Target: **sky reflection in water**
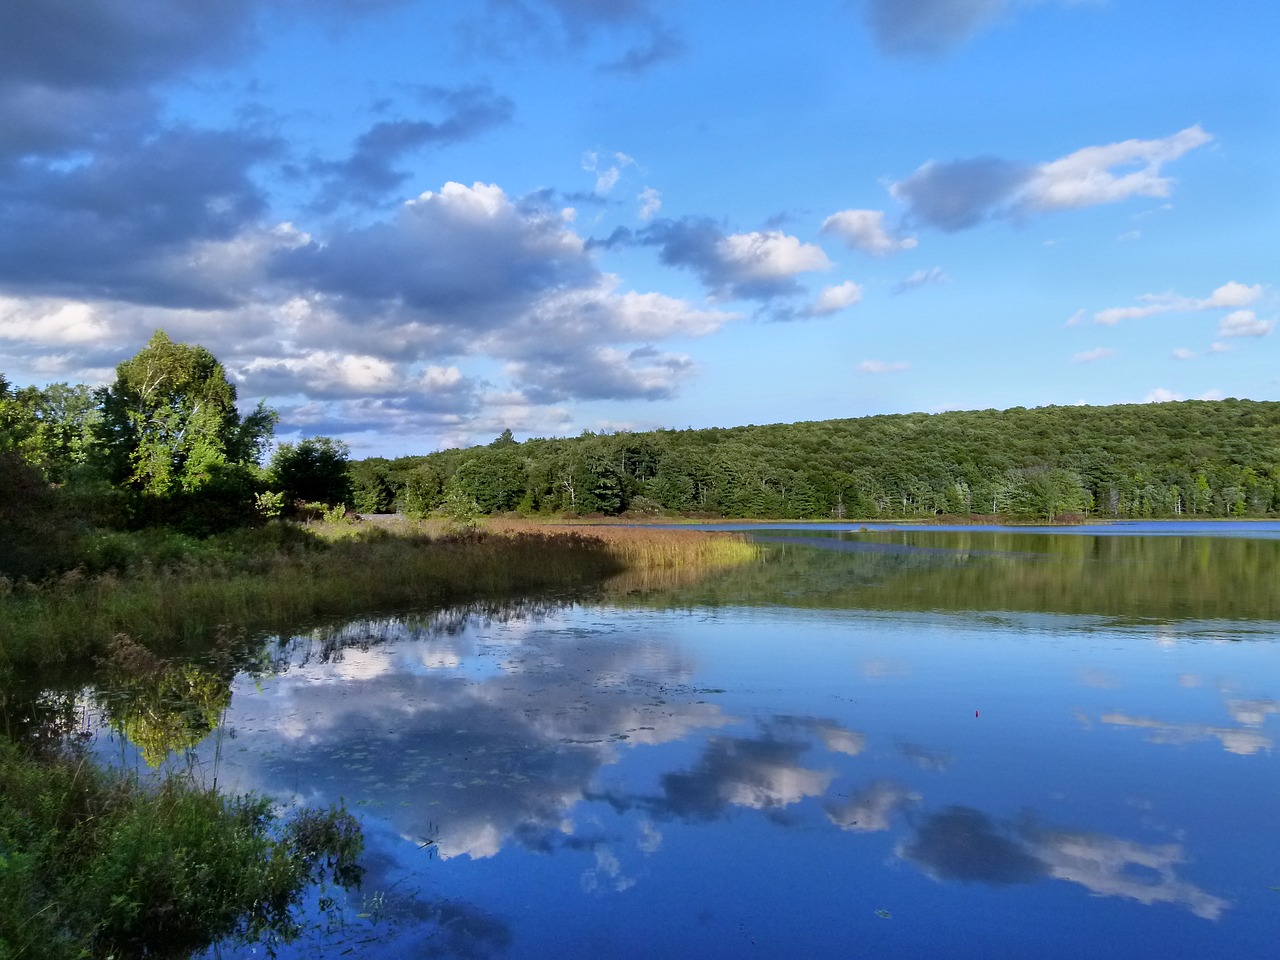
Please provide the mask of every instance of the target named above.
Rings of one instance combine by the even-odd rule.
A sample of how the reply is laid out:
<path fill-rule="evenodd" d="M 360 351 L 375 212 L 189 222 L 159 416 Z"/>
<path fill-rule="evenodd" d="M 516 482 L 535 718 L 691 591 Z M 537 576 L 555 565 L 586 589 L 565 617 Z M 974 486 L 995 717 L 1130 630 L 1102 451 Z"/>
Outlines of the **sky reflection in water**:
<path fill-rule="evenodd" d="M 219 784 L 322 803 L 344 798 L 366 823 L 369 871 L 364 890 L 285 955 L 492 957 L 1134 957 L 1270 957 L 1280 928 L 1280 771 L 1273 744 L 1280 731 L 1280 660 L 1275 621 L 1144 620 L 1041 610 L 809 609 L 810 595 L 795 605 L 518 607 L 502 618 L 446 613 L 426 620 L 367 620 L 276 647 L 275 674 L 239 680 L 220 740 Z M 200 751 L 211 759 L 217 734 Z"/>

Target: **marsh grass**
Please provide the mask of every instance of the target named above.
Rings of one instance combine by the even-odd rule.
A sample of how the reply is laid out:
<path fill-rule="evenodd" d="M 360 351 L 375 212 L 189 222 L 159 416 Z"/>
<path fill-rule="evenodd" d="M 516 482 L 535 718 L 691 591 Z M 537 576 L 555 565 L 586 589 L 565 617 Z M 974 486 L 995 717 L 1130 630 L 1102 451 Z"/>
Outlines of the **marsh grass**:
<path fill-rule="evenodd" d="M 362 843 L 358 825 L 344 810 L 306 810 L 278 823 L 266 801 L 244 797 L 228 798 L 186 779 L 171 776 L 152 788 L 119 771 L 104 771 L 77 753 L 36 756 L 26 754 L 5 737 L 0 740 L 0 957 L 55 959 L 94 956 L 184 957 L 229 937 L 249 941 L 287 941 L 301 932 L 294 915 L 302 893 L 311 884 L 332 881 L 348 887 L 358 882 Z"/>
<path fill-rule="evenodd" d="M 538 592 L 577 590 L 627 572 L 708 568 L 751 560 L 756 548 L 732 534 L 606 526 L 571 528 L 522 523 L 495 524 L 483 530 L 450 532 L 440 525 L 404 523 L 391 527 L 342 521 L 304 525 L 280 524 L 200 541 L 174 534 L 114 535 L 90 545 L 84 566 L 40 584 L 0 580 L 0 667 L 57 663 L 100 656 L 120 633 L 164 655 L 199 652 L 230 625 L 253 632 L 288 631 L 325 619 L 359 613 L 431 607 Z"/>

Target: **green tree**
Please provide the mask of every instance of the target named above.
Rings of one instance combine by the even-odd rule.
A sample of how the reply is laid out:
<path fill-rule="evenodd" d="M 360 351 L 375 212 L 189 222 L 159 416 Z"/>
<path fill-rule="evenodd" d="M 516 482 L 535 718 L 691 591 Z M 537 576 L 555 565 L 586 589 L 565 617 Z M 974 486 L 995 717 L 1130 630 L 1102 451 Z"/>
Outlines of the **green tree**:
<path fill-rule="evenodd" d="M 278 417 L 262 405 L 243 421 L 236 407 L 236 391 L 218 360 L 204 346 L 176 343 L 159 329 L 136 356 L 118 365 L 116 381 L 101 394 L 102 416 L 99 430 L 115 480 L 148 495 L 161 498 L 180 492 L 193 493 L 213 480 L 226 467 L 256 464 Z"/>
<path fill-rule="evenodd" d="M 56 383 L 43 388 L 31 386 L 15 391 L 8 400 L 11 443 L 27 462 L 40 469 L 51 482 L 64 484 L 73 472 L 88 461 L 94 438 L 94 429 L 101 415 L 91 390 L 85 385 L 71 386 L 65 383 Z"/>
<path fill-rule="evenodd" d="M 515 451 L 518 447 L 511 443 L 494 450 L 488 450 L 461 465 L 452 478 L 452 488 L 465 497 L 475 501 L 483 513 L 492 513 L 514 510 L 523 498 L 527 477 L 524 463 Z"/>
<path fill-rule="evenodd" d="M 351 484 L 354 508 L 361 514 L 378 514 L 392 512 L 395 496 L 384 460 L 366 460 L 350 464 L 348 470 Z"/>
<path fill-rule="evenodd" d="M 398 510 L 410 519 L 423 519 L 445 501 L 445 479 L 441 471 L 433 464 L 428 463 L 413 470 L 405 480 L 397 502 Z"/>
<path fill-rule="evenodd" d="M 333 438 L 322 436 L 302 439 L 297 444 L 283 443 L 277 449 L 272 459 L 269 472 L 273 486 L 285 494 L 286 500 L 292 502 L 300 501 L 333 505 L 350 504 L 352 500 L 352 485 L 348 470 L 349 450 L 347 444 Z"/>
<path fill-rule="evenodd" d="M 138 355 L 118 365 L 115 383 L 98 394 L 103 416 L 94 429 L 108 480 L 131 493 L 131 512 L 134 523 L 176 523 L 197 534 L 207 533 L 256 519 L 252 501 L 257 490 L 257 464 L 279 416 L 260 402 L 256 410 L 242 418 L 236 407 L 236 391 L 218 360 L 204 347 L 173 342 L 163 331 L 157 331 Z"/>

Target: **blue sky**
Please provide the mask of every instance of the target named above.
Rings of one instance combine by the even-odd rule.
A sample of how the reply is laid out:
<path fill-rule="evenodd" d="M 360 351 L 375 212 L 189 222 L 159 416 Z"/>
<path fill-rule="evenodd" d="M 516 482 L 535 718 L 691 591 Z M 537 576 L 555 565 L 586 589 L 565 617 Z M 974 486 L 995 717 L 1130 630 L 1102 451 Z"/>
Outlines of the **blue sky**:
<path fill-rule="evenodd" d="M 1280 8 L 1255 1 L 1142 3 L 1126 0 L 744 0 L 731 6 L 644 0 L 458 0 L 12 0 L 0 7 L 0 368 L 13 383 L 102 382 L 157 329 L 210 348 L 225 364 L 247 406 L 264 397 L 282 412 L 281 435 L 339 435 L 360 455 L 413 453 L 489 440 L 507 426 L 520 438 L 606 430 L 767 423 L 896 412 L 1223 397 L 1280 399 L 1275 328 L 1280 317 L 1280 72 L 1274 52 Z"/>

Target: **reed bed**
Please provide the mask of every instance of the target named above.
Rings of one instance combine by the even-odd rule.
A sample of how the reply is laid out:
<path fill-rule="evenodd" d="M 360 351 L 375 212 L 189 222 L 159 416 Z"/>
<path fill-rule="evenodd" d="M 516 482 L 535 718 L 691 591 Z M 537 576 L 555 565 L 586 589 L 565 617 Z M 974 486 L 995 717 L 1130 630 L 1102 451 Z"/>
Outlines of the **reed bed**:
<path fill-rule="evenodd" d="M 63 662 L 99 656 L 119 633 L 162 653 L 195 652 L 228 630 L 285 631 L 343 615 L 437 606 L 531 593 L 577 590 L 629 571 L 716 567 L 752 559 L 756 550 L 741 537 L 700 532 L 614 527 L 567 528 L 514 523 L 454 534 L 411 523 L 392 529 L 346 524 L 311 525 L 302 540 L 289 536 L 255 550 L 253 540 L 206 546 L 187 554 L 170 548 L 161 562 L 147 556 L 120 569 L 91 574 L 76 570 L 40 585 L 0 581 L 0 668 Z"/>
<path fill-rule="evenodd" d="M 734 533 L 609 524 L 567 525 L 540 524 L 528 521 L 492 521 L 487 529 L 507 534 L 534 532 L 567 534 L 593 539 L 604 544 L 608 553 L 622 563 L 627 571 L 648 571 L 687 568 L 711 568 L 749 562 L 757 558 L 759 549 L 742 535 Z"/>

